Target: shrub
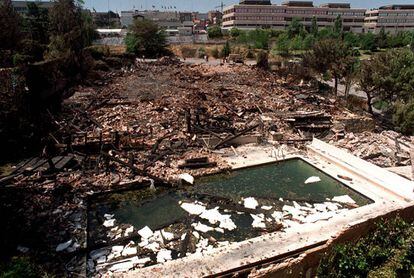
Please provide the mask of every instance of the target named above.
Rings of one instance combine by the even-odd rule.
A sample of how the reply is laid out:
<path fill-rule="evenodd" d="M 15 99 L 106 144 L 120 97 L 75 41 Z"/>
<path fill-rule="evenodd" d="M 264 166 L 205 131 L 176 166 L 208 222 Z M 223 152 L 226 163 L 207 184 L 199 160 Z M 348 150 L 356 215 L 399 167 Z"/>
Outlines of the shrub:
<path fill-rule="evenodd" d="M 414 240 L 412 233 L 412 227 L 401 219 L 397 217 L 391 220 L 379 222 L 374 230 L 367 236 L 360 239 L 355 243 L 343 244 L 335 246 L 321 261 L 318 271 L 318 277 L 367 277 L 370 272 L 382 265 L 397 254 L 399 249 L 408 249 L 407 242 Z"/>
<path fill-rule="evenodd" d="M 197 50 L 195 48 L 186 46 L 182 46 L 180 49 L 181 54 L 183 58 L 194 58 L 196 55 Z"/>
<path fill-rule="evenodd" d="M 257 54 L 256 58 L 257 66 L 258 67 L 262 69 L 266 69 L 265 70 L 269 69 L 268 54 L 266 51 L 261 51 Z"/>
<path fill-rule="evenodd" d="M 221 38 L 223 37 L 222 31 L 220 26 L 215 26 L 208 28 L 208 37 L 212 39 Z"/>
<path fill-rule="evenodd" d="M 236 38 L 240 36 L 241 32 L 240 30 L 236 28 L 232 28 L 230 31 L 230 36 L 234 38 Z"/>
<path fill-rule="evenodd" d="M 155 58 L 160 57 L 166 55 L 170 55 L 166 47 L 166 35 L 164 31 L 159 29 L 158 24 L 146 19 L 141 21 L 135 20 L 125 40 L 128 52 L 133 53 L 139 56 L 144 56 L 148 58 Z"/>
<path fill-rule="evenodd" d="M 91 46 L 86 48 L 85 50 L 88 51 L 95 60 L 99 60 L 103 58 L 103 57 L 107 57 L 110 56 L 110 49 L 108 46 L 100 45 L 94 45 L 96 46 Z"/>
<path fill-rule="evenodd" d="M 219 47 L 214 47 L 211 52 L 212 57 L 216 59 L 219 58 L 220 58 L 220 52 L 218 48 Z"/>
<path fill-rule="evenodd" d="M 409 135 L 414 135 L 414 100 L 411 99 L 408 103 L 397 102 L 394 106 L 394 110 L 393 121 L 397 129 L 404 134 Z"/>
<path fill-rule="evenodd" d="M 206 54 L 206 51 L 204 47 L 201 47 L 197 49 L 197 58 L 204 58 Z"/>
<path fill-rule="evenodd" d="M 231 49 L 230 45 L 228 41 L 226 41 L 226 43 L 223 47 L 221 52 L 221 56 L 224 57 L 228 57 L 231 53 Z"/>

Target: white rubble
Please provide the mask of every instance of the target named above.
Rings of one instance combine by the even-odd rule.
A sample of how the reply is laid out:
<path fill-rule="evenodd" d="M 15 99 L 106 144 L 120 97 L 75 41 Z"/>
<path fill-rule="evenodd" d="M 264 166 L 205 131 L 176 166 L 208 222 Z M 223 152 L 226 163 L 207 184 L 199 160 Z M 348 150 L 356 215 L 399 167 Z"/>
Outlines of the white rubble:
<path fill-rule="evenodd" d="M 108 220 L 112 219 L 114 216 L 114 214 L 104 214 L 104 218 L 106 218 Z"/>
<path fill-rule="evenodd" d="M 115 223 L 115 219 L 108 219 L 110 220 L 105 220 L 103 224 L 103 226 L 108 227 L 106 228 L 113 227 Z"/>
<path fill-rule="evenodd" d="M 309 178 L 305 181 L 305 184 L 309 184 L 316 183 L 320 182 L 321 180 L 320 178 L 316 176 L 313 176 Z"/>
<path fill-rule="evenodd" d="M 266 210 L 267 210 L 267 211 L 272 209 L 274 207 L 270 206 L 262 206 L 261 209 Z"/>
<path fill-rule="evenodd" d="M 215 229 L 215 228 L 205 225 L 199 222 L 197 223 L 193 223 L 192 226 L 195 230 L 200 232 L 205 233 L 210 231 L 214 231 Z"/>
<path fill-rule="evenodd" d="M 73 241 L 71 238 L 69 241 L 59 244 L 56 248 L 56 252 L 61 252 L 67 249 L 72 245 Z"/>
<path fill-rule="evenodd" d="M 162 230 L 161 229 L 161 233 L 164 239 L 168 241 L 170 241 L 174 239 L 174 235 L 173 233 Z"/>
<path fill-rule="evenodd" d="M 194 184 L 194 177 L 191 175 L 187 173 L 183 173 L 185 174 L 180 174 L 178 177 L 179 180 L 183 180 L 191 184 Z"/>
<path fill-rule="evenodd" d="M 203 213 L 206 209 L 206 207 L 202 205 L 198 204 L 188 203 L 182 203 L 180 206 L 186 211 L 190 214 L 193 215 L 199 215 Z"/>
<path fill-rule="evenodd" d="M 171 251 L 169 250 L 162 250 L 158 252 L 157 257 L 157 263 L 162 263 L 166 261 L 172 260 Z"/>
<path fill-rule="evenodd" d="M 200 216 L 200 218 L 208 220 L 211 224 L 215 224 L 219 222 L 221 222 L 220 223 L 219 227 L 223 229 L 232 230 L 236 229 L 237 227 L 231 219 L 231 215 L 224 215 L 222 214 L 218 211 L 219 207 L 217 207 L 213 209 L 205 210 Z"/>
<path fill-rule="evenodd" d="M 257 228 L 266 228 L 265 219 L 263 218 L 265 218 L 264 214 L 254 215 L 255 214 L 250 214 L 253 219 L 252 226 L 252 227 Z"/>
<path fill-rule="evenodd" d="M 128 237 L 132 232 L 133 234 L 134 228 L 133 226 L 132 226 L 130 227 L 129 227 L 125 230 L 124 235 L 126 237 Z"/>
<path fill-rule="evenodd" d="M 152 230 L 147 226 L 145 226 L 145 227 L 138 231 L 138 233 L 143 239 L 147 239 L 151 237 L 154 234 Z"/>
<path fill-rule="evenodd" d="M 256 209 L 258 207 L 258 203 L 256 199 L 252 197 L 248 197 L 243 200 L 244 202 L 244 207 L 250 209 Z"/>
<path fill-rule="evenodd" d="M 341 203 L 350 204 L 356 204 L 356 203 L 351 197 L 347 195 L 342 195 L 344 196 L 337 196 L 332 199 L 332 201 Z"/>

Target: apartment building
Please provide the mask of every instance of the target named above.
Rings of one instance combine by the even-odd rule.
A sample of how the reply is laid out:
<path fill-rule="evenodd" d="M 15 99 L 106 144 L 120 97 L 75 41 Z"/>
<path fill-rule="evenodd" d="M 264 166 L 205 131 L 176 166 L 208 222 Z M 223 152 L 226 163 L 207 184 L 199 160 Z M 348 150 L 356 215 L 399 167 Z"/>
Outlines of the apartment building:
<path fill-rule="evenodd" d="M 387 6 L 383 6 L 377 9 L 370 10 L 366 12 L 365 24 L 364 25 L 365 31 L 369 32 L 378 33 L 384 27 L 385 31 L 393 34 L 397 33 L 401 31 L 407 31 L 414 30 L 414 5 L 389 5 Z"/>
<path fill-rule="evenodd" d="M 284 2 L 280 5 L 273 5 L 269 0 L 241 0 L 240 4 L 229 6 L 224 9 L 223 20 L 223 29 L 228 29 L 237 28 L 246 30 L 260 28 L 270 28 L 283 30 L 289 26 L 294 18 L 298 18 L 305 27 L 309 29 L 312 23 L 313 17 L 316 17 L 318 26 L 321 28 L 334 25 L 335 20 L 339 14 L 343 21 L 343 26 L 344 30 L 359 33 L 363 32 L 366 9 L 357 9 L 351 8 L 350 4 L 338 3 L 329 3 L 318 6 L 314 6 L 312 1 L 290 1 Z"/>
<path fill-rule="evenodd" d="M 47 9 L 51 9 L 54 5 L 54 1 L 11 1 L 14 8 L 17 13 L 25 15 L 28 11 L 28 4 L 30 3 L 34 3 L 38 5 L 39 7 Z"/>

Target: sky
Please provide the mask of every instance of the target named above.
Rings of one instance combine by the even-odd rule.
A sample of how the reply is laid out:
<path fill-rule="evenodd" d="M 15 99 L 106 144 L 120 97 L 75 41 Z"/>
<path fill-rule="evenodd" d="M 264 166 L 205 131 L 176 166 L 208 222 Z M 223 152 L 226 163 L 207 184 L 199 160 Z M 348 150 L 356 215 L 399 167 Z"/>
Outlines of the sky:
<path fill-rule="evenodd" d="M 122 10 L 130 10 L 134 8 L 139 10 L 144 9 L 152 9 L 154 5 L 158 10 L 162 10 L 162 6 L 172 7 L 172 10 L 185 11 L 193 11 L 206 12 L 210 10 L 216 9 L 220 10 L 220 8 L 215 8 L 221 5 L 221 1 L 225 5 L 237 4 L 239 0 L 160 0 L 109 0 L 109 6 L 110 10 L 119 12 Z M 376 7 L 388 4 L 409 4 L 413 2 L 412 0 L 393 0 L 395 1 L 373 0 L 369 1 L 363 0 L 350 0 L 346 1 L 336 0 L 317 1 L 315 0 L 313 4 L 317 5 L 329 2 L 340 2 L 351 3 L 351 6 L 355 8 L 376 8 Z M 85 6 L 90 9 L 94 8 L 98 11 L 108 11 L 108 0 L 85 0 Z M 276 1 L 272 0 L 272 4 L 279 4 L 284 0 L 278 0 Z"/>

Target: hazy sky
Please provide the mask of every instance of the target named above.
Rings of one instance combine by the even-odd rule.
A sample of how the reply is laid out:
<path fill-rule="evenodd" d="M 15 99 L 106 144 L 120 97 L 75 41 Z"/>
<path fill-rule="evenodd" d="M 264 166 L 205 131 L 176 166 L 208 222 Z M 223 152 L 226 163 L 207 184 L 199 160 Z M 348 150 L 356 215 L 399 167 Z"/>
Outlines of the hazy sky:
<path fill-rule="evenodd" d="M 152 5 L 156 7 L 156 9 L 162 10 L 161 6 L 172 6 L 174 11 L 174 5 L 176 10 L 185 11 L 196 11 L 205 12 L 209 10 L 215 9 L 216 6 L 220 6 L 222 1 L 226 5 L 234 4 L 240 2 L 236 0 L 162 0 L 109 0 L 109 9 L 115 11 L 127 10 L 132 9 L 135 5 L 135 9 L 152 9 Z M 335 0 L 329 0 L 321 1 L 314 1 L 315 6 L 316 5 L 329 2 L 340 2 L 351 3 L 352 7 L 359 8 L 374 8 L 383 5 L 395 3 L 402 4 L 414 3 L 412 0 L 394 0 L 396 1 L 374 0 L 369 1 L 363 0 L 351 0 L 347 1 Z M 86 7 L 91 9 L 94 8 L 98 11 L 108 11 L 108 0 L 85 0 Z M 273 4 L 279 4 L 284 0 L 279 0 L 277 1 L 272 1 Z"/>

